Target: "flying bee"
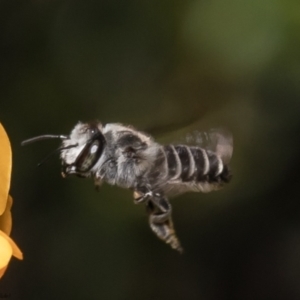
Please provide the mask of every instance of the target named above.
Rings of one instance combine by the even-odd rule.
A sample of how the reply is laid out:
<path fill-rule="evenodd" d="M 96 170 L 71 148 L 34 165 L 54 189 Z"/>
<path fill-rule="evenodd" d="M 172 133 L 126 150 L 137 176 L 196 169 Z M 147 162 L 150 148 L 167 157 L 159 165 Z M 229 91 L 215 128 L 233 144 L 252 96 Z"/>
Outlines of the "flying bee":
<path fill-rule="evenodd" d="M 172 208 L 167 197 L 178 194 L 191 191 L 196 192 L 208 192 L 220 189 L 226 183 L 230 182 L 231 176 L 228 165 L 232 155 L 233 146 L 231 134 L 221 130 L 214 130 L 204 133 L 196 132 L 188 137 L 189 143 L 194 142 L 195 146 L 188 146 L 183 144 L 175 145 L 162 145 L 158 143 L 149 135 L 137 130 L 130 126 L 114 123 L 103 125 L 99 122 L 83 123 L 79 122 L 73 129 L 69 135 L 43 135 L 23 141 L 22 146 L 38 140 L 57 138 L 62 140 L 62 146 L 55 151 L 59 151 L 62 164 L 62 176 L 76 175 L 83 178 L 92 178 L 97 188 L 104 182 L 133 190 L 134 204 L 145 204 L 149 218 L 149 223 L 152 231 L 162 240 L 181 253 L 183 249 L 175 232 L 172 220 Z"/>

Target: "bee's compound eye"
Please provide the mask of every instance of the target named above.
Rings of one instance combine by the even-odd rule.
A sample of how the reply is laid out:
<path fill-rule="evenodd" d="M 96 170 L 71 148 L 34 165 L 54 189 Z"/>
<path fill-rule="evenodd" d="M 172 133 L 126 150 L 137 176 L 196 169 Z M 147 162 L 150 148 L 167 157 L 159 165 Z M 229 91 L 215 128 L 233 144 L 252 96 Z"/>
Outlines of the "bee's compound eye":
<path fill-rule="evenodd" d="M 98 142 L 96 145 L 96 143 L 92 145 L 90 149 L 90 154 L 92 154 L 96 153 L 99 147 Z"/>
<path fill-rule="evenodd" d="M 103 149 L 103 145 L 101 141 L 99 139 L 95 139 L 97 140 L 92 141 L 86 145 L 78 157 L 75 163 L 77 172 L 86 172 L 90 170 L 96 163 L 100 157 Z"/>

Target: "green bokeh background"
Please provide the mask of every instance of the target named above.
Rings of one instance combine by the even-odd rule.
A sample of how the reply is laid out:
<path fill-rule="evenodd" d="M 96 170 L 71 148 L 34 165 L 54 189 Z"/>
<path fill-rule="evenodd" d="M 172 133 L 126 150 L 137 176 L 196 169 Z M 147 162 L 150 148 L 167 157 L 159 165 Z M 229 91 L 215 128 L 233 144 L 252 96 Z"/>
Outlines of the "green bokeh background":
<path fill-rule="evenodd" d="M 39 0 L 26 1 L 0 0 L 0 120 L 9 134 L 13 151 L 13 167 L 11 193 L 14 199 L 12 236 L 24 252 L 24 262 L 13 259 L 0 284 L 0 296 L 9 293 L 11 299 L 92 299 L 201 299 L 205 300 L 300 299 L 300 142 L 300 2 L 293 0 L 240 1 L 236 0 L 195 1 Z M 60 161 L 55 157 L 37 169 L 36 164 L 59 145 L 57 141 L 47 141 L 22 148 L 19 142 L 32 136 L 48 133 L 68 134 L 78 120 L 86 121 L 91 119 L 129 124 L 153 134 L 160 143 L 179 139 L 190 129 L 204 129 L 220 126 L 228 128 L 234 135 L 233 180 L 224 190 L 209 194 L 186 194 L 172 199 L 175 227 L 185 249 L 184 255 L 180 255 L 158 240 L 149 229 L 144 207 L 132 205 L 132 192 L 105 185 L 96 193 L 92 181 L 75 178 L 62 179 L 60 175 Z"/>

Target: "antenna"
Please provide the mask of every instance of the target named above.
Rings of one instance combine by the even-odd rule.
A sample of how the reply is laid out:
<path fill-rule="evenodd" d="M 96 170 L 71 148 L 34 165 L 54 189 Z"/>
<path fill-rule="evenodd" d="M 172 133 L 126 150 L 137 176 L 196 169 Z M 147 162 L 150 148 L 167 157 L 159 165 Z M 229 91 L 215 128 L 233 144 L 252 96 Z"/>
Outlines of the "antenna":
<path fill-rule="evenodd" d="M 43 135 L 35 137 L 34 137 L 23 141 L 21 144 L 23 146 L 27 145 L 34 142 L 47 139 L 67 139 L 68 137 L 69 136 L 61 135 Z"/>

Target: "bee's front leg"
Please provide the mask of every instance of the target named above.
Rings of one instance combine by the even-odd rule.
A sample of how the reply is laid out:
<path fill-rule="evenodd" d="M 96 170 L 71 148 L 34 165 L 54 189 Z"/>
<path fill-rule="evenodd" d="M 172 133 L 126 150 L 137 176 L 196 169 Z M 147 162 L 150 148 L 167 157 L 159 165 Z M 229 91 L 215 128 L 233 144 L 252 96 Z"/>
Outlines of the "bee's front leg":
<path fill-rule="evenodd" d="M 98 192 L 103 182 L 103 180 L 99 173 L 96 173 L 94 177 L 94 182 L 95 188 Z"/>

